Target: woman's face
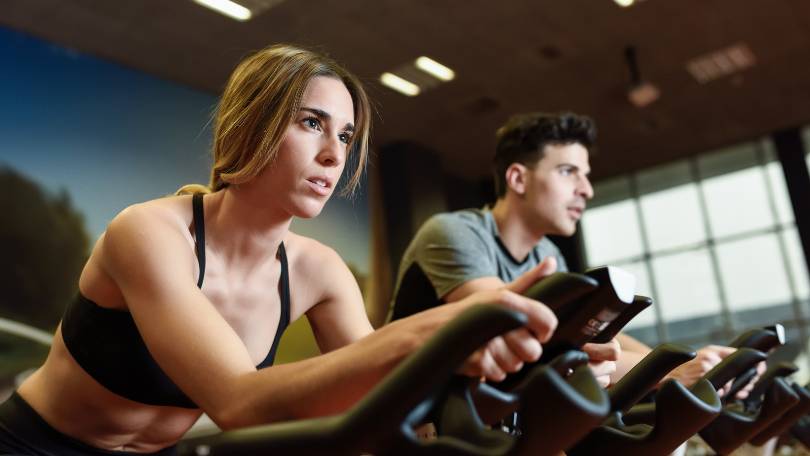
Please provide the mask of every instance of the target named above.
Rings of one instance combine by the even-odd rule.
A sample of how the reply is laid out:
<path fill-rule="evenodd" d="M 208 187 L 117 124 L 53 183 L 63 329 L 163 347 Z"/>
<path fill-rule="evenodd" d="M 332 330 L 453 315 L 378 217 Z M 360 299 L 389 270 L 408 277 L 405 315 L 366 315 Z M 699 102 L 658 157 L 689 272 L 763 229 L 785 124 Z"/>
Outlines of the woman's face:
<path fill-rule="evenodd" d="M 305 218 L 317 216 L 333 192 L 343 170 L 348 152 L 348 146 L 354 131 L 354 112 L 352 98 L 342 81 L 329 77 L 315 77 L 309 83 L 303 95 L 300 109 L 287 129 L 276 158 L 261 174 L 262 185 L 267 186 L 270 197 L 279 201 L 290 215 Z"/>

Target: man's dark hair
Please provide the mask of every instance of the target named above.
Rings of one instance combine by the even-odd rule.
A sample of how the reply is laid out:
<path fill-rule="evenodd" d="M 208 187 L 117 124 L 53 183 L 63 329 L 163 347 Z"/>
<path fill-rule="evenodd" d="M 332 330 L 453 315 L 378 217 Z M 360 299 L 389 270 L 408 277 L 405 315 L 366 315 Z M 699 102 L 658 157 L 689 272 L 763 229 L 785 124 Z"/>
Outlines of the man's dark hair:
<path fill-rule="evenodd" d="M 514 115 L 501 127 L 496 132 L 496 150 L 493 164 L 495 189 L 497 198 L 503 197 L 506 193 L 505 171 L 512 163 L 519 163 L 530 166 L 542 159 L 546 145 L 559 145 L 579 143 L 591 152 L 596 140 L 596 126 L 591 118 L 568 112 L 558 113 L 530 113 Z"/>

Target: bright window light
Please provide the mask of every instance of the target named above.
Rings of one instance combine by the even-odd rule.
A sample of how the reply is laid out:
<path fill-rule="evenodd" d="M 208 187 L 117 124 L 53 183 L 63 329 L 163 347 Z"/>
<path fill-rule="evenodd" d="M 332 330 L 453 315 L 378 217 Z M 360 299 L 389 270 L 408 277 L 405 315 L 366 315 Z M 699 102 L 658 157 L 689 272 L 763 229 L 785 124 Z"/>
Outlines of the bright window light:
<path fill-rule="evenodd" d="M 632 5 L 636 1 L 634 0 L 614 0 L 615 3 L 622 7 L 628 7 Z"/>
<path fill-rule="evenodd" d="M 386 72 L 381 75 L 380 80 L 381 83 L 394 90 L 408 96 L 417 96 L 420 92 L 420 88 L 415 84 L 391 73 Z"/>
<path fill-rule="evenodd" d="M 454 79 L 455 75 L 454 71 L 447 67 L 425 56 L 422 56 L 416 59 L 415 64 L 418 68 L 443 81 L 449 81 Z"/>
<path fill-rule="evenodd" d="M 241 5 L 229 0 L 193 0 L 198 4 L 202 5 L 234 19 L 241 21 L 245 21 L 251 18 L 252 14 L 250 10 Z"/>

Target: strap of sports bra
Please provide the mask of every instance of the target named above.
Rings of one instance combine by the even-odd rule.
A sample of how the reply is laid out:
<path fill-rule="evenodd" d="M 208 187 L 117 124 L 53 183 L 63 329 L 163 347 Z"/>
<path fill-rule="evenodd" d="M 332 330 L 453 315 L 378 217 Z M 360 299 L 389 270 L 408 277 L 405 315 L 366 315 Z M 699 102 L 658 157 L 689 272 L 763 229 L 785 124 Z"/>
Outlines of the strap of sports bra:
<path fill-rule="evenodd" d="M 283 242 L 279 246 L 278 253 L 281 264 L 280 290 L 281 304 L 281 310 L 280 327 L 276 335 L 276 339 L 273 345 L 277 345 L 283 331 L 290 324 L 290 290 L 287 255 Z"/>
<path fill-rule="evenodd" d="M 271 349 L 266 358 L 256 368 L 264 368 L 273 365 L 277 349 L 284 332 L 289 325 L 290 321 L 290 292 L 288 266 L 285 248 L 283 242 L 279 246 L 277 254 L 281 263 L 281 273 L 279 287 L 281 302 L 281 312 L 279 322 Z"/>
<path fill-rule="evenodd" d="M 205 233 L 204 220 L 203 197 L 203 193 L 195 193 L 192 198 L 193 206 L 193 217 L 195 233 L 195 243 L 196 253 L 199 265 L 198 289 L 202 287 L 205 270 Z"/>

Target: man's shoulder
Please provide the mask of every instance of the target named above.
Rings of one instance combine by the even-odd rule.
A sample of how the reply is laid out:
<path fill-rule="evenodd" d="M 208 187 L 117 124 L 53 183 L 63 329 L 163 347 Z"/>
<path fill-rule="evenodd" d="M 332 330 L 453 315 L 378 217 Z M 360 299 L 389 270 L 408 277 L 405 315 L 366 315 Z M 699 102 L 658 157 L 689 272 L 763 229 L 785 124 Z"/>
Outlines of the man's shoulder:
<path fill-rule="evenodd" d="M 476 209 L 467 209 L 458 211 L 439 213 L 432 216 L 422 225 L 411 241 L 404 257 L 412 258 L 412 256 L 426 254 L 432 257 L 439 252 L 453 251 L 457 254 L 472 252 L 476 255 L 480 254 L 482 249 L 489 251 L 495 242 L 486 218 L 486 213 Z"/>
<path fill-rule="evenodd" d="M 457 211 L 439 213 L 430 217 L 422 226 L 422 230 L 439 230 L 456 229 L 462 227 L 467 227 L 471 229 L 477 229 L 481 230 L 486 229 L 487 221 L 485 210 L 477 209 L 465 209 Z"/>

